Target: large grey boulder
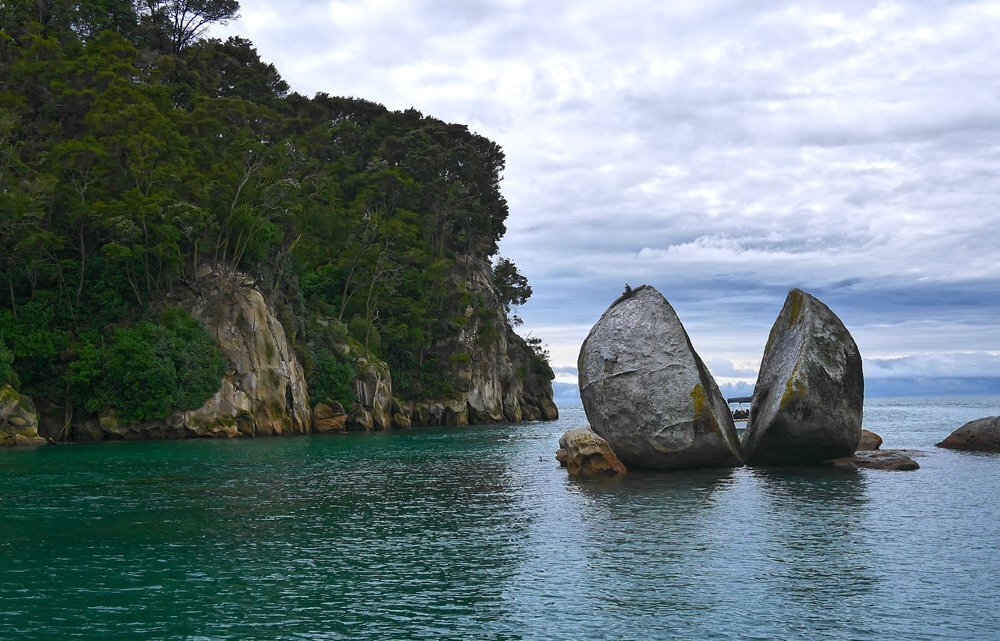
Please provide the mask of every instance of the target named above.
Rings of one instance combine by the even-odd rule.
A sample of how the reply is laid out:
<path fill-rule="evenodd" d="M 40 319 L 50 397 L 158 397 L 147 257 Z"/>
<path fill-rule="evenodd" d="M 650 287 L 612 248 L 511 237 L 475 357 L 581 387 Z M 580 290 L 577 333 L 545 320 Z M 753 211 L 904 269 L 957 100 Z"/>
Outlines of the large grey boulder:
<path fill-rule="evenodd" d="M 714 380 L 692 346 L 689 338 L 671 305 L 655 288 L 643 286 L 624 294 L 604 313 L 583 343 L 578 361 L 580 392 L 592 430 L 605 439 L 624 464 L 630 468 L 675 469 L 705 467 L 729 467 L 742 465 L 739 442 L 729 409 Z"/>
<path fill-rule="evenodd" d="M 937 443 L 937 447 L 968 451 L 993 452 L 1000 452 L 1000 416 L 996 416 L 978 419 L 970 422 L 957 429 L 942 442 Z"/>
<path fill-rule="evenodd" d="M 753 397 L 749 426 L 743 437 L 743 450 L 748 464 L 814 465 L 826 460 L 853 455 L 858 447 L 861 433 L 864 384 L 861 358 L 854 340 L 839 318 L 822 302 L 801 290 L 793 289 L 789 293 L 769 336 Z"/>

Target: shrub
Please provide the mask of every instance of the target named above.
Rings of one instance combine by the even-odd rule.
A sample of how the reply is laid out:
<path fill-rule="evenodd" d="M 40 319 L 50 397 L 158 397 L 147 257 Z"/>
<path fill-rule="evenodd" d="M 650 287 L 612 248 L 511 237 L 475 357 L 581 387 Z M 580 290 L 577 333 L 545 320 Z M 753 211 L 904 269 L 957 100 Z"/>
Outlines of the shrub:
<path fill-rule="evenodd" d="M 308 384 L 313 402 L 324 402 L 329 399 L 340 402 L 345 408 L 350 409 L 355 399 L 354 385 L 355 377 L 355 372 L 350 364 L 339 360 L 327 352 L 322 352 L 313 356 L 312 371 Z"/>
<path fill-rule="evenodd" d="M 15 387 L 19 387 L 20 383 L 16 374 L 12 366 L 14 355 L 7 347 L 1 335 L 0 337 L 0 386 L 9 384 Z"/>
<path fill-rule="evenodd" d="M 16 316 L 9 310 L 0 310 L 0 333 L 13 357 L 12 366 L 19 376 L 21 392 L 36 399 L 45 398 L 59 398 L 65 389 L 61 368 L 61 354 L 70 346 L 67 332 L 57 328 L 60 320 L 56 316 L 55 306 L 48 296 L 39 296 L 36 300 L 20 305 Z"/>
<path fill-rule="evenodd" d="M 77 359 L 70 366 L 69 379 L 73 386 L 74 400 L 91 412 L 99 412 L 108 407 L 114 407 L 124 423 L 136 423 L 164 417 L 173 409 L 188 410 L 197 408 L 218 389 L 227 365 L 213 339 L 200 323 L 181 310 L 174 309 L 165 312 L 158 323 L 143 321 L 131 327 L 117 328 L 99 343 L 84 343 Z"/>

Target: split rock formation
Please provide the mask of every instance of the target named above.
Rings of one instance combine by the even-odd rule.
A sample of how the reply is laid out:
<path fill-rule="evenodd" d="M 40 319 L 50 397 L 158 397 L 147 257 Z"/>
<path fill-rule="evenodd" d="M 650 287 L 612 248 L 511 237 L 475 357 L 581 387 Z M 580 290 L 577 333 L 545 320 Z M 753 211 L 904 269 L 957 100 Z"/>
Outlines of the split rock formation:
<path fill-rule="evenodd" d="M 742 464 L 739 442 L 729 408 L 710 373 L 694 349 L 674 309 L 654 287 L 644 286 L 628 291 L 607 309 L 583 343 L 578 361 L 580 393 L 592 430 L 605 439 L 624 464 L 630 468 L 671 469 L 738 466 Z"/>

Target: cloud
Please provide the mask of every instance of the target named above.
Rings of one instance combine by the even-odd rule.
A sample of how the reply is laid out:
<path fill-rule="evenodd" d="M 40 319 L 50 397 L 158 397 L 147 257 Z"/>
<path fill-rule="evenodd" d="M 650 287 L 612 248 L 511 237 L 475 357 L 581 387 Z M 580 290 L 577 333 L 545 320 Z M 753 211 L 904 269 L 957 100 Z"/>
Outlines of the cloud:
<path fill-rule="evenodd" d="M 556 367 L 572 367 L 585 334 L 626 283 L 656 285 L 675 306 L 702 357 L 744 372 L 757 361 L 788 287 L 800 286 L 828 303 L 853 332 L 864 355 L 880 373 L 892 357 L 912 358 L 898 367 L 936 363 L 934 372 L 960 374 L 968 364 L 941 354 L 990 351 L 1000 345 L 1000 266 L 995 245 L 1000 222 L 1000 66 L 1000 13 L 994 3 L 970 2 L 732 2 L 664 3 L 640 0 L 590 2 L 505 0 L 286 2 L 243 1 L 242 18 L 225 29 L 250 37 L 297 91 L 361 96 L 399 109 L 411 106 L 446 120 L 461 122 L 502 144 L 508 158 L 503 187 L 511 212 L 502 249 L 531 281 L 535 295 L 521 310 L 526 329 L 547 340 Z"/>
<path fill-rule="evenodd" d="M 866 376 L 872 378 L 894 378 L 905 377 L 934 378 L 953 377 L 959 374 L 964 377 L 987 378 L 1000 378 L 1000 352 L 964 352 L 962 353 L 947 353 L 921 357 L 907 356 L 870 360 L 865 363 Z"/>

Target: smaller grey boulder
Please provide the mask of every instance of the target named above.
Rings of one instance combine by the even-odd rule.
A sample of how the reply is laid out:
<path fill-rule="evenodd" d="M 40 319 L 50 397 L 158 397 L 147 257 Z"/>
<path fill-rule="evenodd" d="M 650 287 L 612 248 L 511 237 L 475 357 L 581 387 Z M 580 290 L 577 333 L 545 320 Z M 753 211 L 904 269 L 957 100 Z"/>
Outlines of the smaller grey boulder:
<path fill-rule="evenodd" d="M 937 443 L 937 447 L 968 451 L 991 452 L 1000 452 L 1000 416 L 995 416 L 978 419 L 965 424 L 942 441 Z"/>
<path fill-rule="evenodd" d="M 861 431 L 864 383 L 861 356 L 854 340 L 839 318 L 822 302 L 801 290 L 793 289 L 789 293 L 769 336 L 753 396 L 750 421 L 742 443 L 747 463 L 753 465 L 817 465 L 826 460 L 852 455 L 858 447 Z"/>
<path fill-rule="evenodd" d="M 585 478 L 617 475 L 625 473 L 626 469 L 609 445 L 607 441 L 595 433 L 588 427 L 569 430 L 560 438 L 556 458 L 567 470 L 571 476 Z"/>

